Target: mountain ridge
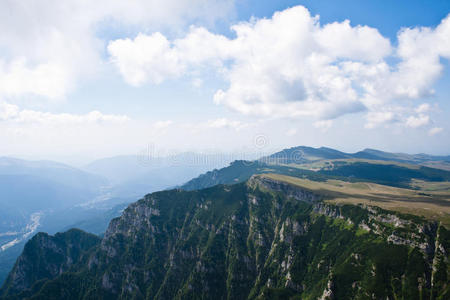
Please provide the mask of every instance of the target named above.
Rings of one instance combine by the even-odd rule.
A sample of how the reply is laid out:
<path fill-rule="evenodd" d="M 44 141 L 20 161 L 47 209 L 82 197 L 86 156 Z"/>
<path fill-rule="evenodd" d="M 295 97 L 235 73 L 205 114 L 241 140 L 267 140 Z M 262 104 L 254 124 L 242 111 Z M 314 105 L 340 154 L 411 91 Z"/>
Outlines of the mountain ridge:
<path fill-rule="evenodd" d="M 368 149 L 365 153 L 375 153 L 384 160 L 348 157 L 345 153 L 327 147 L 315 148 L 300 146 L 275 153 L 270 160 L 234 161 L 227 167 L 210 171 L 175 189 L 152 193 L 127 207 L 119 217 L 112 219 L 103 238 L 71 266 L 44 278 L 36 278 L 24 289 L 14 285 L 14 274 L 24 274 L 24 268 L 40 269 L 29 260 L 26 266 L 15 265 L 1 291 L 0 295 L 9 299 L 86 298 L 109 299 L 189 299 L 198 297 L 228 299 L 313 299 L 331 297 L 336 299 L 365 298 L 371 295 L 381 298 L 423 298 L 444 299 L 449 295 L 448 274 L 450 220 L 447 206 L 450 177 L 450 172 L 413 163 L 386 160 L 387 155 Z M 38 251 L 44 251 L 39 243 L 33 246 Z M 424 209 L 411 211 L 422 205 Z M 280 161 L 287 157 L 292 161 Z"/>
<path fill-rule="evenodd" d="M 403 162 L 417 164 L 435 161 L 442 161 L 450 164 L 450 155 L 444 156 L 439 156 L 424 154 L 423 153 L 417 154 L 395 153 L 387 152 L 375 149 L 368 148 L 354 153 L 347 153 L 332 148 L 324 147 L 320 147 L 316 148 L 307 146 L 296 146 L 280 151 L 268 156 L 261 158 L 262 161 L 276 161 L 280 160 L 284 163 L 294 163 L 311 162 L 311 161 L 327 159 L 363 158 L 375 160 L 383 160 Z"/>
<path fill-rule="evenodd" d="M 408 298 L 423 297 L 444 298 L 449 292 L 446 283 L 449 232 L 437 223 L 416 217 L 364 206 L 327 204 L 323 202 L 322 194 L 263 177 L 253 176 L 248 182 L 231 185 L 218 185 L 201 190 L 185 191 L 179 189 L 153 193 L 129 206 L 120 217 L 112 220 L 103 240 L 74 272 L 65 272 L 17 296 L 5 293 L 12 288 L 5 285 L 2 289 L 2 295 L 12 298 L 33 296 L 35 300 L 66 295 L 68 300 L 86 297 L 101 299 L 117 298 L 154 299 L 189 299 L 197 297 L 225 299 L 272 299 L 276 298 L 311 299 L 333 297 L 337 299 L 362 298 L 372 294 L 379 298 L 404 297 Z"/>

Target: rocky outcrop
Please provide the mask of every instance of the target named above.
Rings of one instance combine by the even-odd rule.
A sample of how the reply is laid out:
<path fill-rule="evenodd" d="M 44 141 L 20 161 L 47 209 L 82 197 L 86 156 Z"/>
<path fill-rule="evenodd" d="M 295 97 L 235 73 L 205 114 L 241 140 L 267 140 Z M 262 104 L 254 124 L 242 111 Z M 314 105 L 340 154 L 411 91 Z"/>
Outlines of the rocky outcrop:
<path fill-rule="evenodd" d="M 273 191 L 281 193 L 285 196 L 292 198 L 296 200 L 305 202 L 312 203 L 320 201 L 323 197 L 319 194 L 306 189 L 281 181 L 276 180 L 266 177 L 258 175 L 254 175 L 249 181 L 249 186 L 257 186 Z"/>
<path fill-rule="evenodd" d="M 69 294 L 76 298 L 131 299 L 270 299 L 294 297 L 312 299 L 348 299 L 373 297 L 377 299 L 412 298 L 437 298 L 446 292 L 448 261 L 448 231 L 440 225 L 417 218 L 410 218 L 376 208 L 350 205 L 335 205 L 321 201 L 321 196 L 300 187 L 256 177 L 246 183 L 227 186 L 219 186 L 192 192 L 177 190 L 154 193 L 129 206 L 120 217 L 113 220 L 100 244 L 80 258 L 71 256 L 72 264 L 45 262 L 45 270 L 52 270 L 51 279 L 34 295 L 39 297 Z M 66 253 L 71 246 L 60 247 L 48 242 L 41 242 L 31 245 L 30 249 L 44 249 L 49 253 Z M 25 271 L 30 261 L 23 261 L 19 270 Z M 66 270 L 77 270 L 73 274 Z"/>
<path fill-rule="evenodd" d="M 43 279 L 52 279 L 65 272 L 70 270 L 73 266 L 78 264 L 84 254 L 95 246 L 99 244 L 100 238 L 94 235 L 86 233 L 80 230 L 73 229 L 63 233 L 58 233 L 53 236 L 43 233 L 39 233 L 32 238 L 25 246 L 23 252 L 19 257 L 13 269 L 10 273 L 0 294 L 4 296 L 13 294 L 31 289 L 34 283 Z"/>

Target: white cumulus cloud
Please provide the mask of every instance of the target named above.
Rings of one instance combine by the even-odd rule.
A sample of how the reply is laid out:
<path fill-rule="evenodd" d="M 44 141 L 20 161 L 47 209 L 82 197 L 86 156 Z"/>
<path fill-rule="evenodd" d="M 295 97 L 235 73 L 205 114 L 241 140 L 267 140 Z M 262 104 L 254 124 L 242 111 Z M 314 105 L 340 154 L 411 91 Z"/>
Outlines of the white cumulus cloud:
<path fill-rule="evenodd" d="M 22 110 L 16 105 L 10 104 L 6 102 L 0 102 L 0 122 L 2 121 L 20 123 L 34 123 L 54 125 L 77 124 L 100 123 L 106 122 L 121 123 L 128 121 L 129 117 L 122 115 L 114 115 L 104 114 L 98 111 L 92 111 L 86 114 L 77 114 L 61 113 L 57 114 L 48 112 L 44 112 L 32 110 Z"/>
<path fill-rule="evenodd" d="M 354 26 L 348 21 L 321 24 L 318 16 L 311 16 L 308 10 L 300 5 L 275 13 L 270 19 L 254 19 L 231 26 L 235 34 L 234 39 L 211 32 L 201 27 L 192 27 L 186 37 L 170 40 L 160 33 L 140 34 L 134 39 L 121 39 L 110 42 L 108 48 L 111 59 L 127 82 L 134 85 L 140 85 L 147 82 L 156 83 L 193 74 L 198 78 L 198 73 L 205 69 L 214 70 L 223 76 L 227 86 L 217 90 L 213 98 L 215 103 L 226 106 L 243 114 L 267 117 L 287 117 L 292 118 L 311 117 L 317 120 L 327 121 L 346 114 L 367 111 L 367 129 L 398 121 L 404 122 L 411 127 L 419 127 L 428 122 L 424 116 L 408 117 L 401 112 L 411 111 L 402 100 L 420 98 L 434 93 L 432 85 L 442 72 L 441 58 L 450 58 L 450 16 L 446 18 L 435 28 L 414 28 L 401 30 L 398 35 L 398 47 L 394 46 L 374 28 L 366 26 Z M 416 113 L 423 114 L 430 107 L 424 104 Z M 390 62 L 392 57 L 396 57 L 398 62 Z"/>
<path fill-rule="evenodd" d="M 367 122 L 365 125 L 365 127 L 370 129 L 375 128 L 381 125 L 392 123 L 396 121 L 396 116 L 394 112 L 390 111 L 372 111 L 367 114 Z"/>
<path fill-rule="evenodd" d="M 149 36 L 140 34 L 133 40 L 129 39 L 117 40 L 109 44 L 108 50 L 112 57 L 113 62 L 117 65 L 121 73 L 129 84 L 137 86 L 149 81 L 153 83 L 160 83 L 167 78 L 175 77 L 179 75 L 184 68 L 177 53 L 170 47 L 170 44 L 166 37 L 159 33 L 155 33 Z"/>
<path fill-rule="evenodd" d="M 430 119 L 428 115 L 422 114 L 417 115 L 419 116 L 411 116 L 406 119 L 406 126 L 413 128 L 416 128 L 421 127 L 427 125 L 430 121 Z"/>
<path fill-rule="evenodd" d="M 179 26 L 200 19 L 207 23 L 226 16 L 233 8 L 234 0 L 156 0 L 152 1 L 140 0 L 99 0 L 95 1 L 81 0 L 3 0 L 0 6 L 0 95 L 11 97 L 26 95 L 37 95 L 49 98 L 61 98 L 71 91 L 82 78 L 95 76 L 102 67 L 103 61 L 102 54 L 106 40 L 97 33 L 113 24 L 125 29 L 134 26 L 144 29 Z M 139 82 L 139 75 L 133 74 L 134 78 L 130 83 Z"/>
<path fill-rule="evenodd" d="M 418 113 L 424 113 L 428 112 L 431 108 L 430 104 L 428 103 L 424 103 L 420 105 L 414 110 Z"/>

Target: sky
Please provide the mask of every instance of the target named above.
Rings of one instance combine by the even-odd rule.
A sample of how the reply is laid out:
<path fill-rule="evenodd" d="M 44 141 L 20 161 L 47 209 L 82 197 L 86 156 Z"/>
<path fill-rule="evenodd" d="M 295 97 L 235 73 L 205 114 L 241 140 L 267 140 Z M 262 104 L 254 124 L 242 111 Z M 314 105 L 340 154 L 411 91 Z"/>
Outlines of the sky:
<path fill-rule="evenodd" d="M 285 148 L 301 145 L 317 147 L 326 146 L 349 152 L 370 148 L 396 152 L 442 154 L 450 154 L 450 0 L 377 1 L 333 0 L 295 1 L 243 0 L 127 0 L 66 0 L 0 0 L 0 156 L 13 156 L 34 159 L 50 159 L 79 164 L 102 157 L 140 153 L 152 147 L 162 155 L 187 151 L 234 153 L 238 156 L 248 153 L 268 153 Z"/>

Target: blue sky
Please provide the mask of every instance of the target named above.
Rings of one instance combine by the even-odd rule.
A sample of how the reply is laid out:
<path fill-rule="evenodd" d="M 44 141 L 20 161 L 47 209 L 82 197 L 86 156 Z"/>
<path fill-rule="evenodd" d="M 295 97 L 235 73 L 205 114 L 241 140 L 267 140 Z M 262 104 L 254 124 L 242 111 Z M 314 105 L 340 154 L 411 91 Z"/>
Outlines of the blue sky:
<path fill-rule="evenodd" d="M 238 1 L 239 10 L 238 15 L 240 19 L 247 19 L 251 16 L 264 17 L 270 17 L 274 11 L 283 9 L 297 5 L 304 5 L 315 15 L 320 15 L 321 21 L 327 23 L 349 19 L 355 25 L 366 25 L 377 28 L 382 34 L 389 37 L 394 41 L 398 30 L 403 27 L 428 26 L 436 26 L 441 20 L 447 16 L 450 9 L 450 5 L 449 1 L 443 0 L 435 0 L 431 1 L 423 0 L 413 0 L 409 1 L 401 0 L 397 1 L 383 0 L 374 1 L 362 0 L 342 0 L 338 2 L 331 0 L 285 1 L 256 0 L 254 1 Z"/>
<path fill-rule="evenodd" d="M 413 153 L 449 154 L 450 138 L 450 75 L 449 68 L 450 48 L 450 1 L 444 1 L 311 1 L 248 1 L 244 0 L 188 1 L 134 1 L 132 5 L 118 0 L 109 2 L 108 9 L 101 0 L 96 4 L 72 1 L 62 4 L 53 0 L 21 4 L 19 0 L 0 3 L 0 115 L 0 155 L 83 161 L 100 157 L 139 152 L 150 144 L 155 145 L 163 152 L 202 151 L 243 153 L 261 151 L 268 152 L 295 145 L 328 146 L 347 151 L 357 151 L 366 147 Z M 264 136 L 264 148 L 255 145 L 255 137 Z"/>

